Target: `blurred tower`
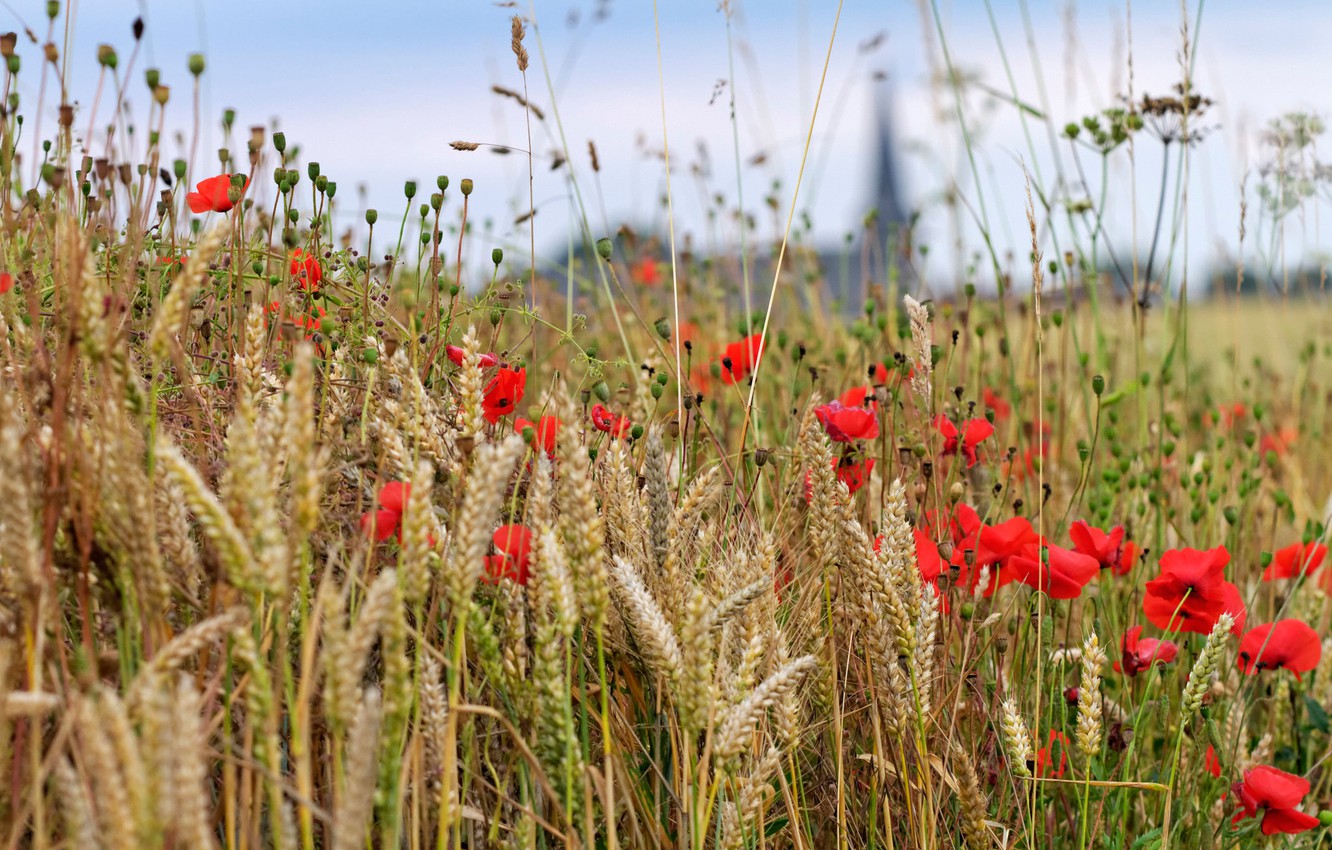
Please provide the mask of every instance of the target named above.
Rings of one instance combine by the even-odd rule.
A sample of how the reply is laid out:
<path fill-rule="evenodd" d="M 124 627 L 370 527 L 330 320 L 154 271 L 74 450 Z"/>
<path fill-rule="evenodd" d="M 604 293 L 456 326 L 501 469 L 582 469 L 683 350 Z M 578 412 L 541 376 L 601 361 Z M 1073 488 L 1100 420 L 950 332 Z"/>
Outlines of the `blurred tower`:
<path fill-rule="evenodd" d="M 877 241 L 876 251 L 885 263 L 896 264 L 904 271 L 898 258 L 900 253 L 899 246 L 904 238 L 910 217 L 902 198 L 897 141 L 893 129 L 893 87 L 886 75 L 879 83 L 874 94 L 876 135 L 875 146 L 875 193 L 871 201 L 878 214 L 875 234 Z"/>

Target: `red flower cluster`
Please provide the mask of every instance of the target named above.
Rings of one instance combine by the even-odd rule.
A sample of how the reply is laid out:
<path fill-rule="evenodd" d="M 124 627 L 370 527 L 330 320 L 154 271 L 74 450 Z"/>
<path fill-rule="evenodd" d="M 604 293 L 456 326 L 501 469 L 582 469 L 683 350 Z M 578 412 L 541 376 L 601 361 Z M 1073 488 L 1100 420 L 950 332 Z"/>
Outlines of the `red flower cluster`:
<path fill-rule="evenodd" d="M 410 484 L 394 481 L 383 486 L 378 493 L 379 508 L 372 512 L 367 512 L 361 517 L 360 524 L 363 533 L 373 533 L 375 540 L 381 542 L 396 534 L 401 543 L 401 521 L 406 501 L 410 494 Z"/>
<path fill-rule="evenodd" d="M 932 426 L 944 437 L 945 442 L 942 454 L 947 455 L 957 454 L 960 450 L 967 461 L 967 468 L 974 466 L 977 461 L 977 445 L 989 437 L 994 433 L 994 426 L 985 419 L 971 419 L 966 422 L 960 432 L 956 425 L 941 413 L 933 419 Z"/>
<path fill-rule="evenodd" d="M 590 415 L 593 424 L 596 429 L 609 434 L 613 437 L 627 438 L 633 425 L 628 418 L 620 414 L 613 413 L 601 403 L 593 404 Z"/>
<path fill-rule="evenodd" d="M 311 292 L 317 291 L 322 280 L 322 268 L 317 258 L 300 248 L 292 250 L 290 261 L 290 273 L 300 287 L 305 290 Z"/>
<path fill-rule="evenodd" d="M 742 340 L 728 344 L 721 359 L 721 379 L 724 384 L 730 385 L 744 381 L 751 374 L 762 355 L 764 342 L 761 334 L 756 334 Z"/>
<path fill-rule="evenodd" d="M 513 581 L 520 585 L 526 586 L 529 578 L 532 532 L 527 526 L 519 524 L 507 524 L 499 527 L 491 537 L 497 553 L 485 556 L 483 580 L 491 585 L 505 579 Z"/>
<path fill-rule="evenodd" d="M 650 257 L 645 256 L 633 264 L 630 270 L 630 276 L 633 281 L 644 286 L 653 287 L 659 285 L 662 281 L 657 262 Z"/>
<path fill-rule="evenodd" d="M 848 443 L 856 440 L 876 438 L 879 434 L 879 423 L 877 413 L 872 409 L 861 406 L 847 406 L 840 399 L 815 408 L 815 415 L 832 441 Z"/>
<path fill-rule="evenodd" d="M 1209 634 L 1221 614 L 1228 613 L 1235 618 L 1234 632 L 1238 633 L 1242 628 L 1246 612 L 1238 587 L 1224 578 L 1224 569 L 1231 557 L 1224 546 L 1205 551 L 1189 548 L 1167 551 L 1160 560 L 1161 571 L 1158 577 L 1146 583 L 1143 609 L 1148 621 L 1166 632 L 1177 631 Z"/>
<path fill-rule="evenodd" d="M 1264 669 L 1288 669 L 1300 680 L 1300 673 L 1311 671 L 1316 668 L 1321 657 L 1321 643 L 1316 631 L 1302 621 L 1294 619 L 1283 619 L 1275 623 L 1259 625 L 1246 633 L 1241 639 L 1238 655 L 1238 666 L 1247 676 Z"/>
<path fill-rule="evenodd" d="M 1291 578 L 1311 574 L 1321 566 L 1327 555 L 1328 547 L 1322 543 L 1312 542 L 1308 543 L 1295 543 L 1278 550 L 1274 553 L 1272 562 L 1266 568 L 1262 576 L 1263 581 L 1281 578 Z"/>
<path fill-rule="evenodd" d="M 1066 771 L 1068 738 L 1061 732 L 1052 729 L 1049 733 L 1047 746 L 1038 749 L 1035 759 L 1034 774 L 1038 777 L 1049 776 L 1053 778 L 1061 778 Z"/>
<path fill-rule="evenodd" d="M 1140 638 L 1143 626 L 1134 626 L 1126 631 L 1121 640 L 1121 660 L 1114 663 L 1114 669 L 1132 677 L 1156 664 L 1169 664 L 1177 658 L 1178 646 L 1171 641 L 1148 638 Z"/>
<path fill-rule="evenodd" d="M 231 173 L 223 173 L 200 181 L 196 186 L 196 191 L 187 194 L 186 200 L 192 212 L 197 214 L 211 212 L 224 213 L 232 209 L 234 205 L 228 194 L 231 187 Z M 248 177 L 241 189 L 242 195 L 248 186 Z"/>
<path fill-rule="evenodd" d="M 1095 558 L 1102 569 L 1110 569 L 1115 576 L 1123 575 L 1130 571 L 1138 555 L 1138 547 L 1133 542 L 1124 540 L 1125 532 L 1123 526 L 1116 526 L 1108 532 L 1090 525 L 1084 520 L 1077 520 L 1072 525 L 1069 532 L 1075 551 Z"/>
<path fill-rule="evenodd" d="M 1078 598 L 1083 588 L 1099 573 L 1099 563 L 1090 556 L 1054 545 L 1037 533 L 1026 518 L 1016 517 L 995 525 L 985 525 L 971 506 L 960 503 L 944 521 L 940 531 L 945 531 L 954 546 L 950 565 L 959 569 L 959 583 L 974 591 L 985 568 L 991 568 L 987 585 L 981 592 L 989 597 L 1001 586 L 1018 581 L 1058 599 Z M 933 539 L 940 518 L 933 512 L 926 512 L 926 534 Z"/>
<path fill-rule="evenodd" d="M 1261 830 L 1264 835 L 1280 833 L 1294 834 L 1311 829 L 1320 823 L 1319 818 L 1303 813 L 1297 808 L 1311 788 L 1309 782 L 1303 778 L 1263 764 L 1245 772 L 1243 781 L 1235 783 L 1231 788 L 1243 809 L 1233 817 L 1232 824 L 1246 818 L 1256 817 L 1259 810 L 1263 810 Z"/>
<path fill-rule="evenodd" d="M 533 433 L 529 443 L 535 448 L 539 446 L 549 457 L 554 458 L 558 428 L 563 424 L 561 420 L 554 416 L 541 416 L 537 424 L 519 416 L 515 421 L 514 426 L 515 431 L 522 434 L 528 429 L 532 429 Z"/>
<path fill-rule="evenodd" d="M 0 275 L 0 295 L 6 294 L 14 287 L 15 280 L 12 274 L 8 272 L 2 272 Z"/>
<path fill-rule="evenodd" d="M 1009 418 L 1011 414 L 1011 405 L 1004 399 L 1000 396 L 996 390 L 990 387 L 984 387 L 982 394 L 982 402 L 986 408 L 994 411 L 994 419 L 997 421 L 1003 421 Z"/>

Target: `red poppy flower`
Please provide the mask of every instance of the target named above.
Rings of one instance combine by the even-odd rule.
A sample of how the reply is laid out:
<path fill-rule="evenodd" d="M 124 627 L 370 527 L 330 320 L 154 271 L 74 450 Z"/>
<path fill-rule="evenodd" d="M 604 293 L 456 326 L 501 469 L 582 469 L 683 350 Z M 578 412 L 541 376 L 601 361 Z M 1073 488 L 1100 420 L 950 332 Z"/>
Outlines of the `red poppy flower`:
<path fill-rule="evenodd" d="M 1114 663 L 1114 670 L 1132 677 L 1156 664 L 1168 664 L 1174 661 L 1178 653 L 1178 646 L 1171 641 L 1140 637 L 1143 626 L 1134 626 L 1126 631 L 1121 640 L 1121 660 Z"/>
<path fill-rule="evenodd" d="M 838 400 L 844 407 L 853 408 L 867 408 L 874 411 L 877 407 L 877 401 L 875 397 L 875 387 L 866 385 L 851 388 L 842 394 Z"/>
<path fill-rule="evenodd" d="M 956 454 L 960 450 L 966 459 L 968 468 L 974 466 L 977 461 L 976 446 L 994 433 L 994 426 L 985 419 L 969 419 L 961 432 L 945 415 L 939 414 L 933 421 L 933 426 L 945 439 L 942 455 Z"/>
<path fill-rule="evenodd" d="M 379 505 L 378 509 L 372 512 L 368 512 L 361 517 L 360 525 L 363 533 L 370 533 L 372 529 L 376 541 L 382 542 L 395 534 L 401 535 L 400 526 L 406 500 L 410 492 L 410 484 L 394 481 L 385 485 L 380 489 L 377 500 Z"/>
<path fill-rule="evenodd" d="M 875 458 L 867 458 L 859 459 L 852 455 L 845 455 L 836 461 L 836 478 L 847 487 L 850 493 L 854 494 L 868 482 L 875 463 Z"/>
<path fill-rule="evenodd" d="M 494 584 L 506 578 L 524 586 L 528 583 L 529 575 L 532 532 L 528 527 L 520 524 L 501 525 L 494 533 L 492 538 L 497 554 L 485 556 L 485 573 L 482 579 L 489 583 Z"/>
<path fill-rule="evenodd" d="M 15 280 L 12 274 L 8 272 L 0 273 L 0 295 L 8 293 L 14 286 Z"/>
<path fill-rule="evenodd" d="M 741 340 L 727 345 L 721 360 L 721 380 L 728 385 L 743 381 L 750 375 L 761 357 L 764 345 L 762 334 L 756 334 Z"/>
<path fill-rule="evenodd" d="M 224 173 L 200 181 L 196 186 L 196 191 L 187 194 L 186 201 L 193 213 L 215 212 L 224 213 L 232 209 L 234 205 L 228 196 L 232 174 Z M 248 177 L 241 189 L 242 195 L 248 186 Z"/>
<path fill-rule="evenodd" d="M 1218 756 L 1213 745 L 1209 744 L 1205 753 L 1204 760 L 1204 769 L 1215 778 L 1220 778 L 1222 771 L 1222 766 Z"/>
<path fill-rule="evenodd" d="M 1263 764 L 1246 771 L 1243 780 L 1231 786 L 1243 809 L 1233 817 L 1232 824 L 1244 819 L 1257 816 L 1258 810 L 1263 809 L 1261 830 L 1264 835 L 1283 833 L 1293 834 L 1305 831 L 1319 825 L 1319 818 L 1301 812 L 1297 808 L 1311 788 L 1309 782 L 1303 778 Z"/>
<path fill-rule="evenodd" d="M 815 408 L 815 415 L 824 428 L 830 439 L 836 442 L 849 442 L 861 439 L 875 439 L 879 434 L 879 423 L 877 413 L 863 407 L 846 407 L 838 400 Z"/>
<path fill-rule="evenodd" d="M 1075 551 L 1094 558 L 1102 568 L 1111 568 L 1118 564 L 1120 551 L 1125 533 L 1123 526 L 1116 526 L 1110 532 L 1091 526 L 1084 520 L 1078 520 L 1072 523 L 1069 532 Z"/>
<path fill-rule="evenodd" d="M 1315 630 L 1300 620 L 1287 618 L 1271 624 L 1260 625 L 1247 632 L 1241 640 L 1238 655 L 1238 667 L 1249 676 L 1259 670 L 1284 668 L 1292 671 L 1299 680 L 1300 673 L 1314 670 L 1321 657 L 1321 642 Z"/>
<path fill-rule="evenodd" d="M 596 429 L 609 434 L 613 437 L 624 438 L 628 436 L 632 425 L 628 418 L 620 414 L 613 413 L 601 403 L 595 403 L 589 413 L 593 424 Z"/>
<path fill-rule="evenodd" d="M 1224 546 L 1205 551 L 1188 548 L 1167 551 L 1160 560 L 1161 571 L 1157 578 L 1146 583 L 1143 610 L 1150 622 L 1165 631 L 1179 631 L 1205 634 L 1211 631 L 1221 613 L 1230 613 L 1235 619 L 1234 632 L 1239 633 L 1244 622 L 1245 608 L 1237 587 L 1224 579 L 1223 571 L 1230 557 Z"/>
<path fill-rule="evenodd" d="M 513 412 L 525 393 L 526 368 L 515 370 L 507 366 L 502 366 L 486 385 L 482 402 L 483 412 L 487 421 L 493 424 L 504 416 Z"/>
<path fill-rule="evenodd" d="M 1137 543 L 1125 540 L 1121 547 L 1118 559 L 1110 568 L 1112 573 L 1117 576 L 1125 575 L 1130 572 L 1138 560 L 1141 553 Z"/>
<path fill-rule="evenodd" d="M 872 385 L 877 386 L 883 386 L 894 380 L 900 382 L 902 374 L 898 369 L 889 367 L 885 362 L 871 363 L 868 369 L 868 375 Z"/>
<path fill-rule="evenodd" d="M 322 268 L 317 258 L 300 248 L 292 250 L 290 261 L 290 273 L 302 289 L 312 292 L 317 291 L 322 280 Z"/>
<path fill-rule="evenodd" d="M 994 411 L 994 417 L 996 421 L 1002 421 L 1007 419 L 1011 414 L 1011 405 L 1005 400 L 992 387 L 984 387 L 982 394 L 982 402 L 984 406 Z"/>
<path fill-rule="evenodd" d="M 1282 427 L 1275 432 L 1264 434 L 1259 441 L 1258 449 L 1261 456 L 1265 456 L 1269 451 L 1274 453 L 1279 457 L 1286 456 L 1291 446 L 1295 443 L 1298 433 L 1294 428 Z"/>
<path fill-rule="evenodd" d="M 1321 566 L 1328 552 L 1328 547 L 1322 543 L 1312 542 L 1308 543 L 1295 543 L 1274 552 L 1272 561 L 1265 570 L 1262 576 L 1263 581 L 1281 578 L 1289 578 L 1311 574 Z"/>
<path fill-rule="evenodd" d="M 534 447 L 540 446 L 549 457 L 553 457 L 555 453 L 557 434 L 559 427 L 563 424 L 561 420 L 554 416 L 541 416 L 537 424 L 519 416 L 515 421 L 514 426 L 515 431 L 521 434 L 530 427 L 533 431 L 531 443 Z"/>
<path fill-rule="evenodd" d="M 1064 733 L 1054 730 L 1050 730 L 1047 746 L 1039 748 L 1036 754 L 1034 774 L 1038 777 L 1049 776 L 1053 778 L 1062 777 L 1066 769 L 1068 740 Z"/>
<path fill-rule="evenodd" d="M 1081 595 L 1082 590 L 1099 572 L 1099 564 L 1092 557 L 1049 544 L 1028 543 L 1019 554 L 1008 558 L 1001 577 L 1003 583 L 1016 580 L 1033 588 L 1045 592 L 1053 599 L 1074 599 Z M 1042 547 L 1047 555 L 1042 559 Z"/>
<path fill-rule="evenodd" d="M 653 287 L 662 283 L 657 262 L 650 257 L 643 257 L 632 266 L 630 272 L 632 281 L 645 286 Z"/>
<path fill-rule="evenodd" d="M 307 340 L 311 337 L 313 333 L 320 330 L 322 326 L 322 318 L 326 316 L 326 311 L 320 305 L 314 305 L 309 313 L 304 316 L 292 316 L 288 321 L 293 325 L 311 332 L 306 335 Z"/>
<path fill-rule="evenodd" d="M 445 345 L 445 351 L 447 356 L 456 366 L 463 366 L 465 352 L 461 347 L 450 345 Z M 480 355 L 478 366 L 482 369 L 487 369 L 495 366 L 499 363 L 498 358 L 494 353 L 484 353 Z"/>
<path fill-rule="evenodd" d="M 940 517 L 937 511 L 929 510 L 925 512 L 925 529 L 932 538 L 945 532 L 956 548 L 964 547 L 974 549 L 978 546 L 978 537 L 983 524 L 974 508 L 964 503 L 958 503 L 946 516 Z"/>
<path fill-rule="evenodd" d="M 1018 516 L 996 525 L 981 525 L 979 531 L 976 558 L 977 564 L 988 564 L 1001 563 L 1021 554 L 1030 546 L 1040 542 L 1039 536 L 1025 517 Z"/>

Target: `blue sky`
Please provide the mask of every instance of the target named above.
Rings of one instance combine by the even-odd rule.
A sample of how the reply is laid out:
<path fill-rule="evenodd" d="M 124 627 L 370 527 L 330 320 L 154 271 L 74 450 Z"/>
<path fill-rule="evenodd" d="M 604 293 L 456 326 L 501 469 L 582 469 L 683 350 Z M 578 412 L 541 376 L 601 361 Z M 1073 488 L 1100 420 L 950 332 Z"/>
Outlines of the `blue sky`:
<path fill-rule="evenodd" d="M 187 130 L 191 117 L 187 54 L 206 52 L 199 173 L 208 173 L 222 139 L 217 117 L 225 106 L 237 109 L 237 128 L 276 124 L 339 185 L 339 199 L 349 223 L 369 204 L 387 221 L 402 215 L 402 181 L 416 178 L 426 196 L 437 174 L 476 180 L 472 220 L 491 223 L 490 242 L 516 248 L 527 243 L 527 228 L 512 221 L 527 205 L 526 158 L 449 149 L 454 139 L 527 147 L 522 110 L 490 93 L 491 85 L 522 88 L 507 38 L 511 5 L 483 0 L 398 0 L 376 3 L 341 0 L 86 0 L 76 3 L 70 42 L 72 96 L 81 103 L 80 128 L 96 85 L 96 44 L 112 42 L 127 62 L 132 18 L 142 13 L 148 30 L 127 90 L 141 118 L 147 100 L 141 70 L 157 65 L 173 92 L 167 124 Z M 846 0 L 832 54 L 799 208 L 810 213 L 815 241 L 836 244 L 870 207 L 874 74 L 889 75 L 909 203 L 925 210 L 921 236 L 935 247 L 930 263 L 942 275 L 953 275 L 954 222 L 937 200 L 954 184 L 975 210 L 979 200 L 953 115 L 951 92 L 930 83 L 938 52 L 934 24 L 912 0 Z M 664 226 L 661 98 L 651 2 L 537 1 L 516 8 L 538 25 L 541 43 L 530 33 L 529 92 L 551 120 L 534 128 L 534 148 L 545 162 L 560 145 L 551 104 L 556 103 L 596 236 L 626 220 L 645 227 Z M 1196 86 L 1219 101 L 1206 118 L 1214 128 L 1190 159 L 1188 246 L 1195 265 L 1237 245 L 1240 180 L 1261 161 L 1257 134 L 1268 119 L 1292 110 L 1324 110 L 1332 63 L 1326 43 L 1332 11 L 1313 1 L 1254 5 L 1250 0 L 1213 0 L 1205 8 L 1197 43 Z M 1025 5 L 1034 51 L 1017 0 L 991 0 L 997 39 L 982 2 L 938 0 L 953 62 L 995 89 L 1009 90 L 999 48 L 1001 41 L 1023 100 L 1045 104 L 1060 124 L 1109 105 L 1127 83 L 1125 4 L 1034 0 Z M 735 89 L 744 201 L 767 237 L 777 227 L 762 200 L 774 188 L 789 203 L 836 7 L 830 0 L 734 0 Z M 719 192 L 733 205 L 738 190 L 729 106 L 727 52 L 726 19 L 715 0 L 665 0 L 660 4 L 665 105 L 678 232 L 691 234 L 696 246 L 733 242 L 733 227 L 707 222 L 705 200 Z M 1055 155 L 1042 129 L 1029 147 L 1016 109 L 976 94 L 968 99 L 967 122 L 976 139 L 986 212 L 1002 252 L 1025 252 L 1023 165 L 1053 181 Z M 1133 4 L 1133 65 L 1135 90 L 1163 94 L 1179 78 L 1180 6 L 1171 2 Z M 1154 212 L 1160 161 L 1157 145 L 1138 147 L 1135 175 L 1120 155 L 1110 167 L 1111 235 L 1124 246 L 1133 242 L 1135 209 L 1140 242 Z M 537 244 L 549 252 L 564 243 L 571 219 L 568 186 L 562 174 L 537 165 Z M 45 36 L 44 0 L 7 0 L 0 17 Z M 1322 242 L 1320 217 L 1311 212 L 1290 225 L 1292 254 Z M 964 255 L 980 246 L 975 226 L 963 220 Z M 589 138 L 597 144 L 603 171 L 591 175 L 586 151 Z M 28 72 L 22 96 L 35 102 L 36 74 Z M 705 148 L 710 177 L 693 176 Z M 883 33 L 878 49 L 864 50 L 868 38 Z M 1198 4 L 1188 2 L 1191 28 Z"/>

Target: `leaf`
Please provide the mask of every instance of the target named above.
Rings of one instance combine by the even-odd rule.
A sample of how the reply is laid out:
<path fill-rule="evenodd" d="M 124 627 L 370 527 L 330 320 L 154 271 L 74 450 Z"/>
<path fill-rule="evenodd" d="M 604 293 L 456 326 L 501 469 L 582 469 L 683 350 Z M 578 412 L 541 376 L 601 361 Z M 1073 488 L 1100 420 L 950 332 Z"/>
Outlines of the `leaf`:
<path fill-rule="evenodd" d="M 1329 733 L 1329 717 L 1327 712 L 1320 703 L 1307 693 L 1304 697 L 1308 726 L 1324 734 Z"/>
<path fill-rule="evenodd" d="M 1132 844 L 1130 850 L 1145 850 L 1149 845 L 1154 847 L 1160 845 L 1160 840 L 1162 831 L 1159 826 L 1142 834 Z"/>

